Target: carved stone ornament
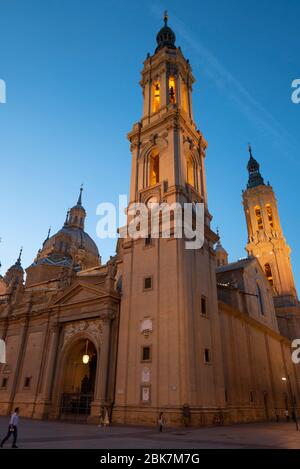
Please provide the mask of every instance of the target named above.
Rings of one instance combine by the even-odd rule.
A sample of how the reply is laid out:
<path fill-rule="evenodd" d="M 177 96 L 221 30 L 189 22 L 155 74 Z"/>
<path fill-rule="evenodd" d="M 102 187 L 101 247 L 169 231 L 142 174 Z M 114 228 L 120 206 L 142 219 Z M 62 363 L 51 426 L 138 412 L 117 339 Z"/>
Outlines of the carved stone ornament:
<path fill-rule="evenodd" d="M 142 334 L 147 337 L 153 329 L 153 324 L 152 319 L 148 317 L 149 318 L 144 318 L 141 322 L 141 324 L 140 329 Z"/>
<path fill-rule="evenodd" d="M 141 203 L 144 203 L 153 197 L 157 197 L 156 198 L 158 202 L 161 200 L 161 187 L 159 186 L 155 186 L 157 187 L 154 187 L 141 193 L 140 198 Z"/>
<path fill-rule="evenodd" d="M 146 367 L 142 369 L 141 379 L 142 383 L 149 383 L 150 381 L 150 369 Z"/>
<path fill-rule="evenodd" d="M 167 141 L 168 132 L 164 132 L 161 134 L 152 134 L 149 140 L 150 142 L 153 146 L 157 146 L 160 151 L 161 151 L 168 147 L 168 139 Z"/>
<path fill-rule="evenodd" d="M 64 344 L 68 342 L 74 335 L 79 333 L 82 332 L 87 332 L 95 338 L 96 340 L 101 342 L 102 328 L 102 324 L 101 320 L 94 320 L 92 321 L 81 321 L 74 323 L 66 325 L 64 329 Z"/>

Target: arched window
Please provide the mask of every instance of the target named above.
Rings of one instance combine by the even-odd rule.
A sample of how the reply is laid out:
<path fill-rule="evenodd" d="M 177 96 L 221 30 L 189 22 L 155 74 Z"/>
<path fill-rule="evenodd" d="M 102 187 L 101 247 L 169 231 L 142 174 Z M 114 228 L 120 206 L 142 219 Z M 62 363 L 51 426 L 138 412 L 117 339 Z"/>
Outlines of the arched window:
<path fill-rule="evenodd" d="M 173 104 L 177 103 L 176 102 L 176 84 L 175 77 L 171 76 L 169 78 L 169 102 Z"/>
<path fill-rule="evenodd" d="M 187 87 L 185 83 L 182 83 L 181 92 L 182 90 L 182 106 L 184 111 L 187 112 L 188 112 L 188 92 Z"/>
<path fill-rule="evenodd" d="M 262 293 L 259 285 L 257 284 L 258 301 L 259 303 L 260 311 L 261 315 L 265 316 L 264 315 L 265 313 L 264 310 L 264 305 Z"/>
<path fill-rule="evenodd" d="M 268 204 L 267 203 L 266 208 L 269 224 L 269 225 L 273 230 L 274 226 L 274 222 L 272 209 L 270 205 Z"/>
<path fill-rule="evenodd" d="M 159 183 L 159 155 L 157 151 L 153 151 L 150 156 L 149 181 L 149 185 L 151 186 L 156 184 Z"/>
<path fill-rule="evenodd" d="M 258 230 L 263 230 L 263 221 L 261 212 L 261 208 L 258 206 L 256 206 L 255 209 L 255 215 L 256 217 Z"/>
<path fill-rule="evenodd" d="M 271 267 L 269 263 L 265 264 L 264 268 L 266 277 L 272 287 L 273 285 L 273 277 Z"/>
<path fill-rule="evenodd" d="M 194 166 L 193 161 L 190 155 L 187 159 L 187 180 L 188 184 L 192 185 L 193 186 L 195 185 L 194 176 Z"/>
<path fill-rule="evenodd" d="M 158 111 L 160 107 L 160 83 L 161 82 L 157 81 L 153 84 L 152 91 L 152 112 L 154 113 Z"/>

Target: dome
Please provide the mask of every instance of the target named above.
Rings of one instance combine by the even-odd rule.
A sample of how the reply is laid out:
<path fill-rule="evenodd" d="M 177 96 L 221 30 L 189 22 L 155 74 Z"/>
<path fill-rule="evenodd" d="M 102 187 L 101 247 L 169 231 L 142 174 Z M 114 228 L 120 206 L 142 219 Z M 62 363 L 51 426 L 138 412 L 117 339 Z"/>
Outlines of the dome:
<path fill-rule="evenodd" d="M 88 251 L 88 253 L 94 256 L 99 257 L 99 253 L 98 248 L 96 244 L 90 236 L 84 231 L 78 228 L 70 227 L 66 226 L 61 229 L 54 235 L 49 238 L 45 243 L 41 252 L 54 248 L 57 246 L 58 251 L 66 252 L 68 247 L 71 247 Z M 55 242 L 60 239 L 65 237 L 67 246 L 60 245 L 62 244 Z"/>
<path fill-rule="evenodd" d="M 47 239 L 39 253 L 35 262 L 35 264 L 44 264 L 60 266 L 70 266 L 78 263 L 80 253 L 83 253 L 88 260 L 88 266 L 95 266 L 99 264 L 99 253 L 97 245 L 87 233 L 81 229 L 75 227 L 65 226 L 56 233 L 56 234 Z"/>
<path fill-rule="evenodd" d="M 164 25 L 158 33 L 156 39 L 158 45 L 155 51 L 155 53 L 157 52 L 164 47 L 173 48 L 171 49 L 176 49 L 175 43 L 176 39 L 175 33 L 172 30 L 167 24 L 168 18 L 167 14 L 165 11 L 164 20 Z"/>
<path fill-rule="evenodd" d="M 33 265 L 38 265 L 45 264 L 60 267 L 74 267 L 80 270 L 86 268 L 94 267 L 100 264 L 100 258 L 98 249 L 96 244 L 88 234 L 84 230 L 84 223 L 86 215 L 85 209 L 82 205 L 82 186 L 79 197 L 76 205 L 69 210 L 63 227 L 54 235 L 50 237 L 50 230 L 48 236 L 44 242 L 42 248 L 38 253 Z"/>

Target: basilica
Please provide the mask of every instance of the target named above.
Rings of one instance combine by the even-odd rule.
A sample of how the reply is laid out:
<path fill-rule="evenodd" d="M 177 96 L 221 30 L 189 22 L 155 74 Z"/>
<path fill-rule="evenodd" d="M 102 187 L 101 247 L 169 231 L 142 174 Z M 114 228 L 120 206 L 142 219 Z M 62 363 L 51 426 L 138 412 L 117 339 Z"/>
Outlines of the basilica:
<path fill-rule="evenodd" d="M 212 215 L 208 208 L 205 171 L 207 143 L 194 121 L 192 88 L 194 80 L 190 63 L 183 54 L 165 15 L 163 26 L 156 36 L 157 45 L 153 55 L 148 54 L 141 75 L 143 110 L 141 120 L 134 124 L 128 135 L 131 154 L 131 173 L 129 207 L 136 202 L 201 203 L 205 206 L 204 245 L 199 249 L 186 249 L 185 239 L 157 237 L 119 238 L 114 256 L 104 265 L 94 240 L 85 232 L 86 215 L 82 190 L 59 231 L 45 239 L 31 265 L 24 271 L 20 255 L 0 280 L 0 338 L 6 342 L 6 364 L 0 364 L 0 415 L 7 415 L 17 405 L 23 416 L 38 419 L 56 419 L 76 421 L 155 425 L 161 411 L 165 414 L 166 426 L 222 424 L 284 418 L 287 409 L 291 414 L 300 408 L 300 368 L 291 361 L 291 341 L 300 337 L 300 309 L 290 259 L 291 250 L 284 237 L 273 187 L 265 183 L 258 163 L 249 146 L 249 159 L 242 198 L 248 233 L 245 258 L 231 263 L 217 233 L 211 229 Z"/>

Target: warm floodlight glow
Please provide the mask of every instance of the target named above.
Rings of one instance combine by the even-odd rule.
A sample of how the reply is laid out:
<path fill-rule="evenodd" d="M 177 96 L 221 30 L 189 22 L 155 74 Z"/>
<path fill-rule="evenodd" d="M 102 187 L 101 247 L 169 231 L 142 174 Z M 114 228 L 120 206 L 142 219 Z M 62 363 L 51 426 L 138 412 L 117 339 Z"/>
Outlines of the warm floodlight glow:
<path fill-rule="evenodd" d="M 90 356 L 89 358 L 88 351 L 88 339 L 86 342 L 86 348 L 85 353 L 82 358 L 82 360 L 84 364 L 88 364 L 89 362 Z"/>
<path fill-rule="evenodd" d="M 89 355 L 85 355 L 87 354 L 83 355 L 82 360 L 84 364 L 88 364 L 89 360 Z"/>

